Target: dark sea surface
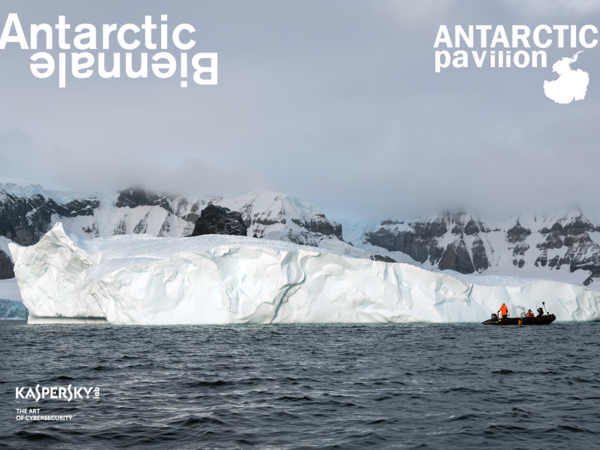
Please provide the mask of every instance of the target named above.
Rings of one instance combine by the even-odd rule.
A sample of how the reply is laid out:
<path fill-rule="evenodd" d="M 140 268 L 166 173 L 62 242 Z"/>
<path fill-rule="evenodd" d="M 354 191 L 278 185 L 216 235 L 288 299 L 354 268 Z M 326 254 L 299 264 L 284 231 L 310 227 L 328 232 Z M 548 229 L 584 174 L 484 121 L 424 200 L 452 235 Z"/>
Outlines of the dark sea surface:
<path fill-rule="evenodd" d="M 202 448 L 321 449 L 410 448 L 455 449 L 600 449 L 600 323 L 557 323 L 541 327 L 493 327 L 481 325 L 346 325 L 125 327 L 94 325 L 29 325 L 1 322 L 0 371 L 1 398 L 0 448 L 47 449 L 102 449 L 123 448 L 192 449 Z M 83 386 L 100 388 L 100 399 L 52 400 L 15 399 L 15 387 Z M 73 415 L 72 421 L 18 421 L 16 408 L 40 408 L 40 415 Z"/>

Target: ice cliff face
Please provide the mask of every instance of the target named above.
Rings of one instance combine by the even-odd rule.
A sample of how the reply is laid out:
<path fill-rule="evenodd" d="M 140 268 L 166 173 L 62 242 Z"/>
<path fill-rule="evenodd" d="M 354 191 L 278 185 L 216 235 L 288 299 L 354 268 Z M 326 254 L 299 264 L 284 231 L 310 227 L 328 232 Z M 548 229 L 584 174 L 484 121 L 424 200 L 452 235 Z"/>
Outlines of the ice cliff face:
<path fill-rule="evenodd" d="M 398 260 L 397 252 L 407 255 L 427 269 L 456 271 L 463 274 L 478 273 L 521 273 L 525 278 L 536 272 L 542 277 L 556 279 L 567 278 L 578 284 L 589 285 L 600 277 L 600 225 L 594 218 L 585 215 L 577 209 L 554 213 L 521 215 L 502 222 L 487 222 L 476 216 L 464 213 L 448 213 L 412 221 L 396 221 L 388 220 L 366 230 L 362 238 L 354 241 L 367 250 L 379 249 Z M 569 276 L 576 271 L 579 276 Z"/>
<path fill-rule="evenodd" d="M 543 301 L 559 320 L 600 320 L 600 296 L 587 289 L 562 283 L 540 281 L 524 285 L 520 279 L 491 277 L 491 285 L 476 285 L 439 273 L 430 272 L 411 265 L 358 259 L 286 242 L 233 236 L 206 236 L 160 239 L 149 236 L 117 236 L 87 240 L 67 232 L 58 224 L 35 245 L 26 247 L 9 244 L 23 301 L 29 311 L 31 323 L 69 318 L 105 318 L 112 324 L 205 324 L 274 323 L 454 322 L 478 322 L 486 319 L 504 302 L 515 312 L 518 305 L 534 309 Z"/>

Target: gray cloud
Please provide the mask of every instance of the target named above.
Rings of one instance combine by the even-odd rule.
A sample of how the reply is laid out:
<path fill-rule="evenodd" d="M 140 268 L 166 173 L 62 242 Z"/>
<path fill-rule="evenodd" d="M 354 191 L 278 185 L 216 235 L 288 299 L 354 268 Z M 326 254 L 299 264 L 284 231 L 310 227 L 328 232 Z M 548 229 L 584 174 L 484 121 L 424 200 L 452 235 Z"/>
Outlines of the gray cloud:
<path fill-rule="evenodd" d="M 538 18 L 546 16 L 551 17 L 564 16 L 574 17 L 597 13 L 600 11 L 600 5 L 597 1 L 591 0 L 505 0 L 507 7 L 513 10 L 518 15 L 525 16 L 529 18 Z"/>
<path fill-rule="evenodd" d="M 179 78 L 138 80 L 67 79 L 67 89 L 58 89 L 56 77 L 38 81 L 28 72 L 30 52 L 10 48 L 0 51 L 4 107 L 0 111 L 0 174 L 72 188 L 93 188 L 140 183 L 173 192 L 210 193 L 265 186 L 320 204 L 329 216 L 351 219 L 407 216 L 457 206 L 490 213 L 519 209 L 536 209 L 579 203 L 594 209 L 595 178 L 600 156 L 595 148 L 600 132 L 593 122 L 600 105 L 596 78 L 600 73 L 598 48 L 584 50 L 575 66 L 590 73 L 591 81 L 585 101 L 558 106 L 543 96 L 543 81 L 557 78 L 551 71 L 552 62 L 575 51 L 569 48 L 548 50 L 548 69 L 448 69 L 435 75 L 433 43 L 439 24 L 563 24 L 566 12 L 570 24 L 597 24 L 600 12 L 590 2 L 554 2 L 545 9 L 537 2 L 426 1 L 332 1 L 126 2 L 84 5 L 79 2 L 39 2 L 36 9 L 18 2 L 3 2 L 0 8 L 0 23 L 8 12 L 18 12 L 23 23 L 56 23 L 58 14 L 65 14 L 69 23 L 142 23 L 144 15 L 169 14 L 169 24 L 189 22 L 197 28 L 195 51 L 219 52 L 219 86 L 179 88 Z"/>

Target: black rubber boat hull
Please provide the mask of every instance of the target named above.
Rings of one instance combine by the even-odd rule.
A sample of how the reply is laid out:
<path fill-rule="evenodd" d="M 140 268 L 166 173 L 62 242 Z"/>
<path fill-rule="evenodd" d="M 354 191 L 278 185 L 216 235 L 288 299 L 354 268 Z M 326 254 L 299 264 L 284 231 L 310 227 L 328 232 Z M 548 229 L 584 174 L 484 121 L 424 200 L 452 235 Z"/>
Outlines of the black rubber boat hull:
<path fill-rule="evenodd" d="M 523 318 L 516 318 L 494 319 L 490 319 L 481 323 L 488 325 L 548 325 L 556 320 L 556 316 L 552 314 L 549 315 L 544 315 L 540 317 L 535 317 L 531 318 L 527 317 Z"/>

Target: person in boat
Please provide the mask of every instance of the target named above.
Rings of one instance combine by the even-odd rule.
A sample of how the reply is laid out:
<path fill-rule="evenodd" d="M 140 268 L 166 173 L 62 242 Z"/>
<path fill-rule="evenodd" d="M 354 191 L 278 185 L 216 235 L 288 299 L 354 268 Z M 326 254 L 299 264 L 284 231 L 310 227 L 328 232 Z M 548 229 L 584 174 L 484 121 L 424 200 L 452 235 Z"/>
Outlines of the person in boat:
<path fill-rule="evenodd" d="M 538 316 L 536 317 L 542 317 L 544 313 L 543 309 L 541 307 L 537 310 L 538 312 Z"/>
<path fill-rule="evenodd" d="M 498 311 L 500 314 L 500 318 L 503 319 L 507 318 L 508 313 L 508 309 L 506 305 L 503 303 L 499 311 Z"/>
<path fill-rule="evenodd" d="M 529 309 L 527 315 L 527 317 L 531 318 L 535 317 L 534 314 L 531 309 Z"/>

